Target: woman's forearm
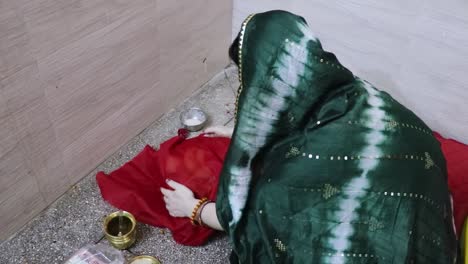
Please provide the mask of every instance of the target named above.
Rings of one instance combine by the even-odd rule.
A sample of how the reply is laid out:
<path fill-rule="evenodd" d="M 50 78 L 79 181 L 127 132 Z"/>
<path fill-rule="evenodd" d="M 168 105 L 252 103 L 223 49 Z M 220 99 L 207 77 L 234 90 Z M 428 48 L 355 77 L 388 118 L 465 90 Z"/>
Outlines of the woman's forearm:
<path fill-rule="evenodd" d="M 213 229 L 223 231 L 223 228 L 222 228 L 217 216 L 216 211 L 216 206 L 214 202 L 211 202 L 206 205 L 203 209 L 201 213 L 201 219 L 204 225 L 205 225 Z"/>

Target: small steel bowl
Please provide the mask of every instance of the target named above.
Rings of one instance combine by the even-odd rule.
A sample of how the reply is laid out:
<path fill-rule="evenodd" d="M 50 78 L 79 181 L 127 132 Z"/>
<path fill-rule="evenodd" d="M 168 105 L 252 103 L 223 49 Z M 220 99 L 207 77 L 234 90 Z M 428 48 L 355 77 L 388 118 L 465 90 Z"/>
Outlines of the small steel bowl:
<path fill-rule="evenodd" d="M 123 211 L 120 211 L 109 214 L 104 220 L 104 229 L 105 237 L 107 238 L 111 245 L 118 249 L 126 249 L 130 247 L 135 242 L 136 238 L 136 226 L 137 222 L 133 215 L 127 212 Z"/>
<path fill-rule="evenodd" d="M 183 111 L 180 116 L 180 120 L 181 122 L 187 130 L 194 132 L 194 131 L 198 131 L 202 129 L 206 123 L 207 119 L 207 115 L 199 108 L 190 108 L 190 109 Z"/>

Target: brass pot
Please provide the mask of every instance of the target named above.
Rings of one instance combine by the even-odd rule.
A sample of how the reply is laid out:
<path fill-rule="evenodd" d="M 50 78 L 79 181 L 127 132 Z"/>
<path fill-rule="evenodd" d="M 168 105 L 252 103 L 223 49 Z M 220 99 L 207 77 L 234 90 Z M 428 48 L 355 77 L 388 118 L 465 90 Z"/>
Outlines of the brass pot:
<path fill-rule="evenodd" d="M 118 249 L 126 249 L 133 245 L 136 239 L 136 221 L 133 215 L 128 212 L 123 211 L 119 211 L 109 214 L 104 220 L 104 232 L 106 237 L 112 246 Z"/>
<path fill-rule="evenodd" d="M 130 264 L 161 264 L 159 260 L 151 256 L 143 255 L 144 256 L 140 256 L 134 257 L 134 258 L 130 260 Z"/>

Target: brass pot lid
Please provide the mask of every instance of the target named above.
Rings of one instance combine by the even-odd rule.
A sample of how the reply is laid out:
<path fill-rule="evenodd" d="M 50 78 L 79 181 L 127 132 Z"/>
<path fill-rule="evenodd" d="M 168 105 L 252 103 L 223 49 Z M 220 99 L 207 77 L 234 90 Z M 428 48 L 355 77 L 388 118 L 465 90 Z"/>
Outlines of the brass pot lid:
<path fill-rule="evenodd" d="M 161 262 L 157 259 L 151 256 L 143 255 L 142 256 L 138 256 L 131 259 L 130 264 L 161 264 Z"/>

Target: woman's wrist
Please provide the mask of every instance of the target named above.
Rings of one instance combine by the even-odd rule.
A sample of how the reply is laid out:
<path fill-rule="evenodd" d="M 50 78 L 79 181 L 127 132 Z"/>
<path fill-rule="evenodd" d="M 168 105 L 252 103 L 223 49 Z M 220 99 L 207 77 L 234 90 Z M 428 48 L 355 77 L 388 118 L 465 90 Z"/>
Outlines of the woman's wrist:
<path fill-rule="evenodd" d="M 186 210 L 185 216 L 190 218 L 192 214 L 194 209 L 200 201 L 200 199 L 195 199 L 194 197 L 194 199 L 188 202 Z"/>
<path fill-rule="evenodd" d="M 211 203 L 213 202 L 207 199 L 203 199 L 205 200 L 202 200 L 201 204 L 197 209 L 194 219 L 192 220 L 192 224 L 200 226 L 205 226 L 205 225 L 202 218 L 202 214 L 204 209 L 207 204 Z"/>

